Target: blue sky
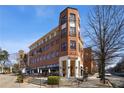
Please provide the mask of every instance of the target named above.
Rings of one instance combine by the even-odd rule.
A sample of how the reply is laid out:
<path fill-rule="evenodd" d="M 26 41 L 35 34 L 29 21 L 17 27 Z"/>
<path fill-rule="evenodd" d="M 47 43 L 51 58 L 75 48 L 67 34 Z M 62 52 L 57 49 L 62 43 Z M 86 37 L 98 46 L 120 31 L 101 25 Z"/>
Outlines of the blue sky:
<path fill-rule="evenodd" d="M 81 20 L 81 32 L 83 35 L 83 28 L 86 24 L 87 17 L 88 11 L 93 7 L 91 6 L 45 6 L 41 5 L 43 6 L 0 6 L 0 47 L 9 51 L 9 53 L 13 53 L 18 52 L 18 50 L 22 49 L 26 51 L 29 51 L 28 46 L 38 39 L 44 35 L 52 29 L 58 25 L 59 19 L 59 14 L 64 8 L 69 7 L 73 7 L 78 9 L 80 14 Z"/>

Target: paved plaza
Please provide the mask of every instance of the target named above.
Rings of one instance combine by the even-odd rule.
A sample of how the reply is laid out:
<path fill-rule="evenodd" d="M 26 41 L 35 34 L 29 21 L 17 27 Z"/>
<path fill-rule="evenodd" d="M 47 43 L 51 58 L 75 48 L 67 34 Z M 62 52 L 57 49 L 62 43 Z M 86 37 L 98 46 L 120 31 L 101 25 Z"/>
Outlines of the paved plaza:
<path fill-rule="evenodd" d="M 11 74 L 12 75 L 8 74 L 9 75 L 5 74 L 7 75 L 3 74 L 0 74 L 0 88 L 41 88 L 39 87 L 41 86 L 27 83 L 19 83 L 21 84 L 17 83 L 16 82 L 16 76 L 15 76 Z M 42 85 L 41 87 L 43 87 Z"/>
<path fill-rule="evenodd" d="M 69 80 L 64 79 L 66 78 L 61 78 L 60 84 L 58 85 L 53 86 L 42 83 L 48 79 L 43 77 L 41 78 L 36 78 L 36 77 L 31 80 L 31 82 L 17 83 L 16 82 L 16 76 L 11 74 L 0 74 L 0 88 L 52 88 L 50 87 L 59 88 L 109 88 L 113 86 L 108 86 L 107 84 L 103 85 L 103 84 L 99 82 L 99 77 L 98 79 L 96 74 L 92 76 L 89 76 L 88 81 L 84 82 L 81 82 L 79 83 L 73 78 Z M 107 78 L 113 83 L 117 86 L 115 87 L 123 87 L 124 78 L 122 77 L 114 76 L 110 76 L 112 77 L 105 77 Z"/>

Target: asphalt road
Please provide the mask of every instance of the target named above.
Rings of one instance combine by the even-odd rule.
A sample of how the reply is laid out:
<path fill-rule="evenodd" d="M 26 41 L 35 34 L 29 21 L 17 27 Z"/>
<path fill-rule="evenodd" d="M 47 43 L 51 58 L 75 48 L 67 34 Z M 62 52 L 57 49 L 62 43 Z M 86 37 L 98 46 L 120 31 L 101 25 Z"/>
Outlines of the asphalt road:
<path fill-rule="evenodd" d="M 124 77 L 116 76 L 117 75 L 113 75 L 109 76 L 106 76 L 106 78 L 108 78 L 115 86 L 116 87 L 124 88 Z"/>

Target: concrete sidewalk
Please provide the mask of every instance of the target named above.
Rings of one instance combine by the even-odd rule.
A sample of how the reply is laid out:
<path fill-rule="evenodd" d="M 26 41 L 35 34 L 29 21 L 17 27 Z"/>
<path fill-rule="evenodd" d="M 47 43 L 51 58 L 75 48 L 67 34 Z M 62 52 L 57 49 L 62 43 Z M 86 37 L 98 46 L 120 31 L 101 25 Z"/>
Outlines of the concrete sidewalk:
<path fill-rule="evenodd" d="M 41 86 L 27 83 L 16 83 L 16 76 L 15 76 L 11 74 L 0 74 L 0 88 L 45 88 L 45 86 Z"/>
<path fill-rule="evenodd" d="M 62 82 L 61 80 L 60 87 L 65 88 L 69 87 L 70 88 L 109 88 L 111 87 L 106 84 L 104 84 L 100 83 L 99 78 L 97 78 L 97 74 L 96 74 L 92 76 L 90 76 L 88 77 L 88 81 L 86 81 L 78 83 L 76 80 L 72 79 L 68 80 L 64 79 L 63 80 Z"/>

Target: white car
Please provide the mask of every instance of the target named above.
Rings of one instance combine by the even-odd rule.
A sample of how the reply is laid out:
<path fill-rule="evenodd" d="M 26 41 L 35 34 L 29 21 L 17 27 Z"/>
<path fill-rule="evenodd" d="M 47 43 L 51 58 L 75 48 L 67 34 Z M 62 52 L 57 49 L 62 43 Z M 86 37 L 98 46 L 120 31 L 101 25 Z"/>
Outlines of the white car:
<path fill-rule="evenodd" d="M 105 73 L 105 76 L 111 76 L 111 73 Z"/>

